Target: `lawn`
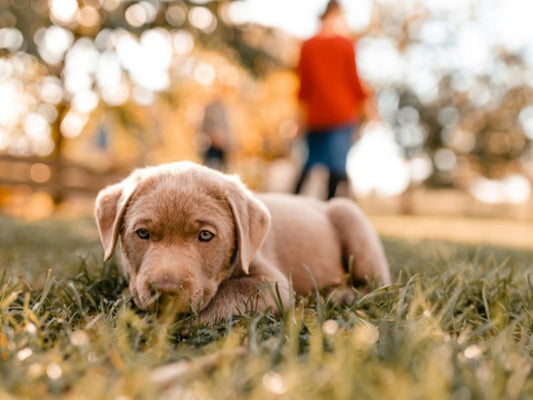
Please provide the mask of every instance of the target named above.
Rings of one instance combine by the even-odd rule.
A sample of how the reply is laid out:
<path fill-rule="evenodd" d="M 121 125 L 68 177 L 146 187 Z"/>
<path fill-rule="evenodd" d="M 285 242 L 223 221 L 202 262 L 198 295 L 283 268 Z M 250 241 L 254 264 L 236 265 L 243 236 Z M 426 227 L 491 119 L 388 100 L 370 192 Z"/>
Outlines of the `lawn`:
<path fill-rule="evenodd" d="M 103 265 L 95 228 L 92 219 L 69 221 L 42 221 L 31 225 L 0 217 L 0 271 L 4 271 L 0 283 L 0 398 L 131 399 L 273 399 L 533 399 L 533 277 L 531 271 L 533 252 L 431 241 L 414 242 L 386 239 L 385 244 L 394 279 L 393 286 L 358 294 L 352 306 L 339 306 L 318 294 L 294 301 L 279 318 L 268 314 L 238 316 L 213 328 L 198 325 L 193 318 L 178 321 L 168 308 L 157 315 L 140 312 L 132 303 L 116 260 Z"/>

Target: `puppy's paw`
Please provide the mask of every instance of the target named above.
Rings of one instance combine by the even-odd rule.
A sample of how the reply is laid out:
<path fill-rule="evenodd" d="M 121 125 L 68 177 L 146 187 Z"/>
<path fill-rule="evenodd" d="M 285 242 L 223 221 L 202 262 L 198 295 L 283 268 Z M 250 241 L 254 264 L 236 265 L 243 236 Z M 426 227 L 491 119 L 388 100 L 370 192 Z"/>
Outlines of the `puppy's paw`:
<path fill-rule="evenodd" d="M 201 324 L 206 325 L 204 326 L 212 327 L 221 322 L 225 320 L 230 315 L 222 315 L 215 310 L 217 309 L 209 308 L 209 307 L 200 312 L 199 316 L 199 320 Z"/>

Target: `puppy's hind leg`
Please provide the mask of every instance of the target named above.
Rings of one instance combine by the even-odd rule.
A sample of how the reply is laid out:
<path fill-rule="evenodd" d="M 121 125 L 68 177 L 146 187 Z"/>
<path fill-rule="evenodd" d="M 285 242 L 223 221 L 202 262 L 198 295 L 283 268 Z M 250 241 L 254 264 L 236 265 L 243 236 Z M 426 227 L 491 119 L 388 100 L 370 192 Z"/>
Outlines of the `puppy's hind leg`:
<path fill-rule="evenodd" d="M 355 282 L 366 283 L 374 279 L 381 285 L 387 285 L 391 283 L 389 268 L 382 244 L 377 233 L 359 208 L 351 200 L 340 198 L 335 198 L 328 203 L 327 214 L 337 232 L 343 251 L 343 255 L 346 260 L 353 259 L 352 271 L 352 275 Z"/>

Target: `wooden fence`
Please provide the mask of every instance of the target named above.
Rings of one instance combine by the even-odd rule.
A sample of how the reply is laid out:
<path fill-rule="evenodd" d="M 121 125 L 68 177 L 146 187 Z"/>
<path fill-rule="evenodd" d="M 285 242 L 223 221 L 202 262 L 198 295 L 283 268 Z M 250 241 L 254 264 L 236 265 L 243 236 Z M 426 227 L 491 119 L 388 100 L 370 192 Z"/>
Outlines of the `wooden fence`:
<path fill-rule="evenodd" d="M 65 161 L 46 159 L 35 157 L 22 157 L 6 155 L 0 155 L 0 186 L 9 187 L 26 186 L 36 191 L 38 190 L 47 192 L 52 196 L 54 203 L 58 204 L 72 196 L 78 196 L 83 195 L 88 196 L 96 194 L 100 189 L 109 184 L 116 182 L 126 175 L 126 171 L 111 169 L 100 171 Z"/>

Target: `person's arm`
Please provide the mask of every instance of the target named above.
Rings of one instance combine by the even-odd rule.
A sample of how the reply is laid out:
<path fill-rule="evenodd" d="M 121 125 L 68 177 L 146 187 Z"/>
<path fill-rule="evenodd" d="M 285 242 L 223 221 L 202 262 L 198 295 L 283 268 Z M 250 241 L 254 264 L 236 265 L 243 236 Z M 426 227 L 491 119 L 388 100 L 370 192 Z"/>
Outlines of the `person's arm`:
<path fill-rule="evenodd" d="M 378 120 L 379 116 L 372 94 L 364 86 L 360 79 L 357 68 L 357 63 L 355 50 L 353 46 L 349 46 L 348 57 L 349 73 L 351 77 L 352 86 L 352 90 L 357 103 L 358 103 L 358 110 L 364 120 Z"/>
<path fill-rule="evenodd" d="M 309 95 L 309 90 L 308 67 L 307 54 L 305 48 L 305 44 L 303 44 L 300 53 L 300 55 L 296 70 L 297 75 L 299 82 L 298 94 L 297 95 L 299 102 L 307 102 Z"/>
<path fill-rule="evenodd" d="M 298 107 L 297 112 L 296 121 L 298 125 L 298 134 L 302 133 L 306 124 L 308 109 L 309 88 L 308 69 L 308 64 L 306 55 L 303 45 L 300 52 L 300 56 L 296 71 L 299 83 L 298 91 L 297 95 L 298 103 Z"/>

